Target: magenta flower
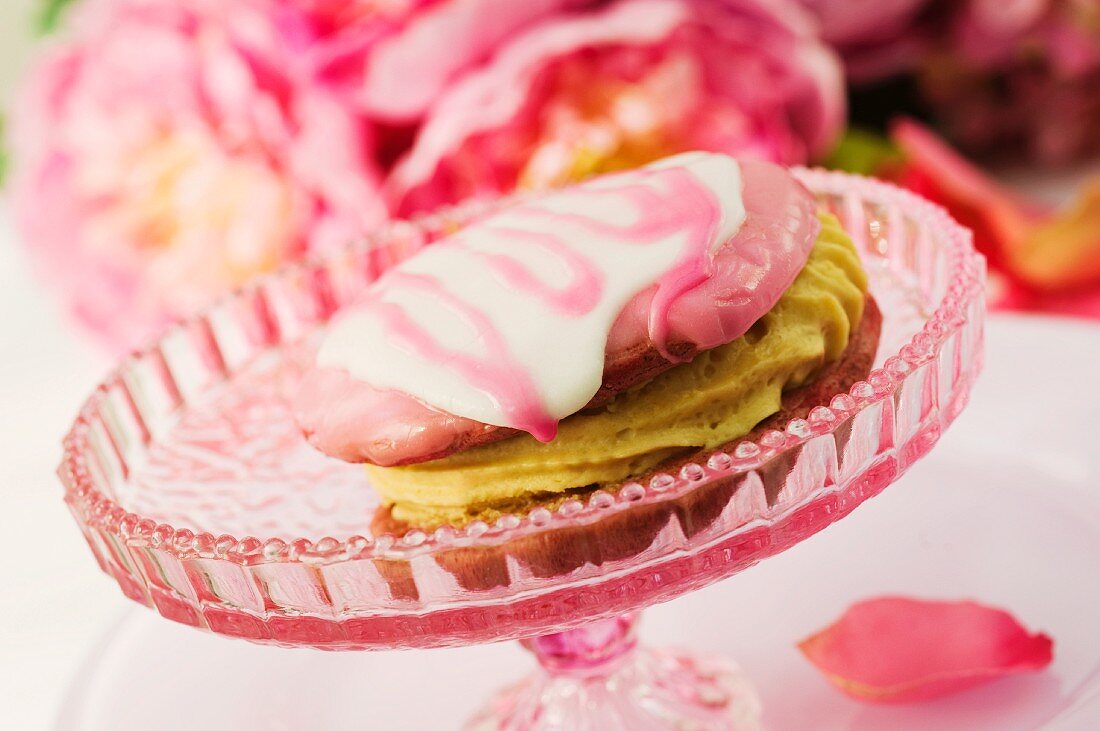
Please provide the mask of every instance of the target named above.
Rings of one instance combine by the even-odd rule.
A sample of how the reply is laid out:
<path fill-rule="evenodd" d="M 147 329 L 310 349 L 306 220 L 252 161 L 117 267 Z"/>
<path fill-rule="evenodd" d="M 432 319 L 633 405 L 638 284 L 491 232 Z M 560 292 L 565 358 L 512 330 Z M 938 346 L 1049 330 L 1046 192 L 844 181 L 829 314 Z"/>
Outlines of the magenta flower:
<path fill-rule="evenodd" d="M 74 38 L 51 50 L 32 73 L 14 110 L 12 138 L 16 167 L 11 189 L 22 234 L 40 269 L 61 288 L 76 316 L 115 348 L 130 347 L 172 318 L 193 311 L 217 295 L 306 252 L 341 244 L 384 217 L 373 156 L 371 129 L 323 85 L 298 83 L 273 26 L 250 3 L 222 3 L 217 0 L 128 0 L 117 2 L 90 1 L 76 9 Z"/>
<path fill-rule="evenodd" d="M 837 58 L 817 40 L 811 20 L 794 4 L 748 0 L 620 0 L 614 3 L 541 21 L 507 40 L 484 65 L 466 73 L 448 88 L 431 107 L 409 153 L 397 165 L 387 185 L 396 211 L 402 215 L 471 197 L 496 195 L 517 188 L 542 188 L 582 178 L 590 174 L 637 165 L 688 148 L 722 151 L 785 163 L 802 163 L 828 150 L 844 122 L 843 82 Z"/>
<path fill-rule="evenodd" d="M 245 0 L 260 7 L 273 18 L 293 62 L 330 86 L 339 88 L 368 115 L 394 123 L 415 122 L 453 79 L 473 64 L 483 60 L 512 33 L 535 20 L 570 6 L 591 4 L 591 0 Z"/>
<path fill-rule="evenodd" d="M 1015 0 L 1011 2 L 968 0 L 958 8 L 945 35 L 948 48 L 928 60 L 922 81 L 925 91 L 951 136 L 977 152 L 1016 151 L 1041 162 L 1061 163 L 1100 152 L 1100 4 L 1092 0 Z"/>
<path fill-rule="evenodd" d="M 922 12 L 931 4 L 931 0 L 798 0 L 818 19 L 822 39 L 835 47 L 842 56 L 850 80 L 857 82 L 870 81 L 912 70 L 930 46 L 933 35 L 929 24 L 917 22 Z"/>

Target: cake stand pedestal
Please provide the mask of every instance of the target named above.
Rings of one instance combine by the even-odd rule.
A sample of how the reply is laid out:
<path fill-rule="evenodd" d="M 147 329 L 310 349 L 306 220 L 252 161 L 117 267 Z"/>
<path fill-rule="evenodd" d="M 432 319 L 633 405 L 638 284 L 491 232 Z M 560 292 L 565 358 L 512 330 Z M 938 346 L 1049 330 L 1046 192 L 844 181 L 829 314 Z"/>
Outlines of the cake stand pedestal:
<path fill-rule="evenodd" d="M 630 613 L 567 631 L 523 640 L 522 645 L 537 657 L 541 670 L 517 685 L 502 692 L 473 718 L 466 728 L 472 731 L 508 731 L 524 729 L 632 729 L 655 728 L 749 731 L 760 728 L 761 700 L 745 675 L 725 658 L 639 648 L 635 631 L 638 613 Z"/>

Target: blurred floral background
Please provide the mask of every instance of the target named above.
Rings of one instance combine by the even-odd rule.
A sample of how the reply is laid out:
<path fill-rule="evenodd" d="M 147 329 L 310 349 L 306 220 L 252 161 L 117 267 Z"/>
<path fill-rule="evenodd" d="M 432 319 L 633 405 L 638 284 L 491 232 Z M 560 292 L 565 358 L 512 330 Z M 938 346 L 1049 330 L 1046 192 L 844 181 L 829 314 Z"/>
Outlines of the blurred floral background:
<path fill-rule="evenodd" d="M 300 0 L 1 0 L 0 7 L 0 359 L 0 400 L 11 418 L 0 421 L 4 490 L 0 503 L 0 532 L 12 546 L 34 546 L 33 560 L 8 562 L 0 604 L 0 658 L 12 669 L 0 684 L 0 729 L 62 728 L 57 716 L 101 632 L 117 618 L 119 593 L 95 571 L 53 481 L 60 439 L 99 373 L 166 324 L 260 273 L 343 245 L 390 216 L 405 216 L 465 198 L 559 184 L 692 147 L 721 150 L 797 164 L 819 164 L 885 177 L 941 201 L 972 228 L 993 266 L 989 296 L 995 308 L 1100 318 L 1100 0 Z M 953 491 L 957 466 L 997 453 L 975 439 L 1005 440 L 999 421 L 1020 421 L 1021 461 L 991 466 L 999 487 L 1010 473 L 1044 495 L 1075 480 L 1095 484 L 1095 458 L 1085 445 L 1096 400 L 1076 385 L 1061 401 L 1047 387 L 1015 389 L 1020 378 L 1049 380 L 1051 360 L 1095 361 L 1096 328 L 1008 316 L 989 319 L 987 371 L 962 430 L 927 477 Z M 1089 616 L 1087 592 L 1036 592 L 1051 617 Z M 1007 564 L 1017 582 L 1034 590 L 1056 574 L 1069 583 L 1074 575 L 1035 561 Z M 1001 563 L 980 552 L 974 567 L 975 593 L 984 594 Z M 1082 660 L 1094 646 L 1058 635 L 1061 657 Z M 1062 528 L 1048 512 L 1023 552 Z M 111 729 L 121 727 L 113 706 L 103 705 Z"/>
<path fill-rule="evenodd" d="M 819 164 L 889 178 L 941 202 L 972 227 L 993 268 L 990 297 L 994 306 L 1100 317 L 1100 180 L 1100 162 L 1100 1 L 1090 0 L 223 0 L 23 0 L 41 42 L 4 114 L 5 184 L 18 228 L 43 281 L 49 282 L 79 324 L 115 351 L 135 346 L 169 322 L 250 278 L 301 257 L 337 248 L 389 217 L 403 217 L 461 200 L 560 185 L 598 172 L 629 167 L 685 149 L 717 150 L 792 164 Z M 1057 206 L 1021 198 L 996 182 L 1002 170 L 1085 169 L 1072 199 Z"/>

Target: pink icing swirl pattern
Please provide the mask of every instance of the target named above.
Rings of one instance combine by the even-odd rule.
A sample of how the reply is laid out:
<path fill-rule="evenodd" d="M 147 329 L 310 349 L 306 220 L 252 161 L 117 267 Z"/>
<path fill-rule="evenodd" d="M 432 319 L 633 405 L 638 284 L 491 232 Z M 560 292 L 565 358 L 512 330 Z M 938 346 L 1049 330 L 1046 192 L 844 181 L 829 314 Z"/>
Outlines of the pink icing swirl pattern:
<path fill-rule="evenodd" d="M 383 321 L 386 334 L 401 348 L 415 353 L 417 357 L 427 360 L 447 363 L 449 368 L 461 374 L 471 387 L 484 393 L 497 402 L 507 423 L 528 431 L 544 442 L 552 439 L 556 430 L 556 422 L 543 407 L 532 379 L 512 354 L 506 339 L 481 310 L 449 292 L 439 279 L 428 275 L 392 271 L 362 302 L 362 306 L 369 308 Z M 383 300 L 386 290 L 394 287 L 419 290 L 443 303 L 472 326 L 483 349 L 482 353 L 475 355 L 445 346 L 398 305 Z M 497 255 L 519 271 L 526 272 L 515 261 L 504 255 Z"/>
<path fill-rule="evenodd" d="M 558 421 L 584 407 L 602 385 L 604 365 L 622 351 L 648 345 L 673 362 L 670 346 L 681 342 L 703 350 L 738 337 L 775 303 L 803 265 L 817 231 L 812 197 L 781 168 L 708 153 L 685 153 L 634 171 L 607 176 L 500 211 L 435 244 L 383 275 L 355 304 L 337 316 L 319 352 L 315 370 L 307 376 L 297 410 L 299 419 L 314 445 L 345 460 L 400 464 L 484 425 L 521 429 L 546 442 L 554 437 Z"/>

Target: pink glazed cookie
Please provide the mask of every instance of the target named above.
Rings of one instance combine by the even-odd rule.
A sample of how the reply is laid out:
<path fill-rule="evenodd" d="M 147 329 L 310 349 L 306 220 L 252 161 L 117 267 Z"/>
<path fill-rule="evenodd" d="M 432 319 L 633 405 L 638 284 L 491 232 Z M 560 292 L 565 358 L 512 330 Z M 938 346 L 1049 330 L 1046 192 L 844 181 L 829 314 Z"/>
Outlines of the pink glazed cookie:
<path fill-rule="evenodd" d="M 685 153 L 634 171 L 609 175 L 506 209 L 436 243 L 385 273 L 357 302 L 337 315 L 294 406 L 307 439 L 321 451 L 347 461 L 394 467 L 428 461 L 527 431 L 544 442 L 553 438 L 559 419 L 608 402 L 617 394 L 707 350 L 739 338 L 778 301 L 803 267 L 820 228 L 813 196 L 780 166 L 707 153 Z"/>

